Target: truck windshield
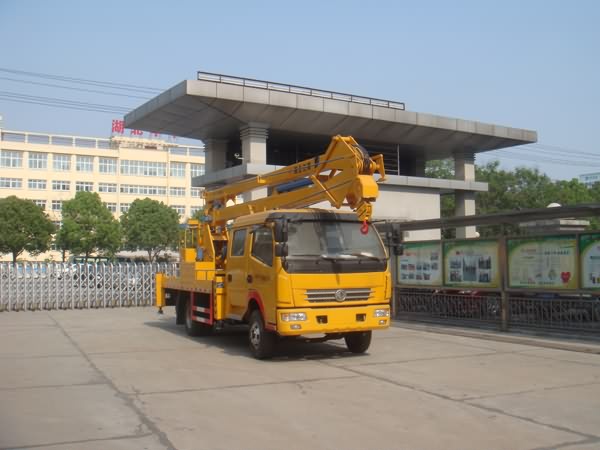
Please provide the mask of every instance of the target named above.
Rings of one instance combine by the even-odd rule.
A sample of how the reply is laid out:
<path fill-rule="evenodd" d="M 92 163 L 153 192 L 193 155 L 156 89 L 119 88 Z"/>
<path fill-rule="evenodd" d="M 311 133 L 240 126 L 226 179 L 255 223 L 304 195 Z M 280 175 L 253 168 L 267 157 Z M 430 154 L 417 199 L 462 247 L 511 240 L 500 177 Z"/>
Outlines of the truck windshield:
<path fill-rule="evenodd" d="M 288 257 L 310 256 L 323 258 L 356 259 L 385 259 L 386 255 L 377 231 L 370 224 L 368 234 L 362 234 L 360 229 L 362 224 L 358 222 L 349 222 L 300 221 L 288 223 Z"/>

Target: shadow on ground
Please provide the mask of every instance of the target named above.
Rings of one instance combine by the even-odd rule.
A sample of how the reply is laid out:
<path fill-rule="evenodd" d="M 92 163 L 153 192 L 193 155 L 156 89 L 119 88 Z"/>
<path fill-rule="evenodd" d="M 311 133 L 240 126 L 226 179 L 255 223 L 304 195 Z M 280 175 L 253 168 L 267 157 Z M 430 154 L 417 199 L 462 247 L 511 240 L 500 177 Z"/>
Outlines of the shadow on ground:
<path fill-rule="evenodd" d="M 166 317 L 158 320 L 144 322 L 145 326 L 157 328 L 184 338 L 217 348 L 228 354 L 253 358 L 248 347 L 248 327 L 243 325 L 230 326 L 222 330 L 216 331 L 212 336 L 198 337 L 191 337 L 187 335 L 184 326 L 176 326 L 174 317 Z M 323 342 L 307 342 L 303 339 L 281 338 L 277 344 L 274 357 L 270 361 L 310 360 L 366 357 L 368 353 L 361 355 L 354 354 L 348 351 L 343 339 Z"/>

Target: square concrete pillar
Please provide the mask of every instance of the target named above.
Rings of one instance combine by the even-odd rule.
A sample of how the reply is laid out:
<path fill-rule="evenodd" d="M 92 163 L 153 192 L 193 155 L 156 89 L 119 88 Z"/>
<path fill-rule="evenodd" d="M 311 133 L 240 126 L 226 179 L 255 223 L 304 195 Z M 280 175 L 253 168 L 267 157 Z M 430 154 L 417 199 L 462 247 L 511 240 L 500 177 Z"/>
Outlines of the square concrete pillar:
<path fill-rule="evenodd" d="M 267 160 L 267 148 L 268 126 L 267 124 L 251 122 L 240 128 L 240 135 L 242 146 L 242 155 L 245 163 L 266 164 Z"/>
<path fill-rule="evenodd" d="M 462 191 L 458 192 L 455 192 L 455 216 L 468 216 L 476 214 L 475 196 L 475 192 L 469 191 Z M 479 237 L 475 226 L 456 227 L 456 239 Z"/>
<path fill-rule="evenodd" d="M 204 140 L 205 148 L 205 173 L 209 173 L 222 170 L 226 168 L 227 140 L 210 139 Z"/>
<path fill-rule="evenodd" d="M 475 153 L 466 151 L 464 152 L 455 152 L 454 156 L 455 168 L 455 179 L 463 181 L 475 181 Z M 476 215 L 475 192 L 469 191 L 455 191 L 455 216 L 461 216 Z M 458 227 L 456 230 L 456 238 L 460 239 L 465 238 L 472 238 L 478 236 L 475 225 L 474 226 Z"/>
<path fill-rule="evenodd" d="M 455 179 L 465 181 L 475 181 L 475 154 L 472 152 L 454 152 L 455 174 Z"/>

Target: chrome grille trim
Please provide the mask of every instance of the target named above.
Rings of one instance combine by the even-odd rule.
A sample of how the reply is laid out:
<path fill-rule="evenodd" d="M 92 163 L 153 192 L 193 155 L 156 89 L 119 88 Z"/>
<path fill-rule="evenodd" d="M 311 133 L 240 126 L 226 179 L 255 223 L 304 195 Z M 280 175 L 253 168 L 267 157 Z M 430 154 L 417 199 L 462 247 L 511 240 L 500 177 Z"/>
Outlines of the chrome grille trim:
<path fill-rule="evenodd" d="M 338 289 L 307 289 L 305 299 L 309 302 L 315 303 L 322 302 L 337 302 L 335 294 Z M 374 291 L 370 288 L 349 288 L 347 289 L 343 289 L 346 293 L 345 302 L 350 301 L 367 301 L 372 295 Z"/>

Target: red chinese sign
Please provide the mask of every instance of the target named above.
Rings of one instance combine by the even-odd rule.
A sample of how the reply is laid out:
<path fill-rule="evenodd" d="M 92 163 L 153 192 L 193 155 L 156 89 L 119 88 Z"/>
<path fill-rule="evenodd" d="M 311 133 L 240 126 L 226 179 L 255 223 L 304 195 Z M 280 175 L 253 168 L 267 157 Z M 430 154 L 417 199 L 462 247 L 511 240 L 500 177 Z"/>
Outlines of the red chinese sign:
<path fill-rule="evenodd" d="M 119 134 L 123 135 L 125 132 L 124 120 L 114 119 L 116 120 L 112 120 L 112 130 L 111 130 L 113 134 Z M 142 137 L 145 133 L 141 130 L 131 129 L 130 132 L 130 136 Z M 151 138 L 162 139 L 162 134 L 155 132 L 148 132 L 148 136 Z M 175 141 L 177 137 L 173 136 L 170 136 L 170 140 Z"/>
<path fill-rule="evenodd" d="M 122 120 L 113 120 L 112 123 L 112 133 L 124 134 L 124 121 Z"/>

